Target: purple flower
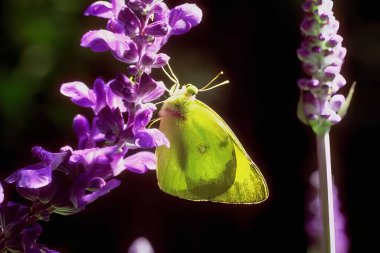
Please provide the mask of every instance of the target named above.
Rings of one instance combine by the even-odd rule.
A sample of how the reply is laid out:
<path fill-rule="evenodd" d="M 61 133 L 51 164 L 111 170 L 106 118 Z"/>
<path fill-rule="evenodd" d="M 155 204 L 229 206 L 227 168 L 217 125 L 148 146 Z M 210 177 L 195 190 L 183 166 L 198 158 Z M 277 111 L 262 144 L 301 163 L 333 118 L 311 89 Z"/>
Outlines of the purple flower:
<path fill-rule="evenodd" d="M 67 97 L 71 97 L 71 101 L 76 104 L 80 106 L 85 107 L 92 108 L 95 113 L 96 114 L 107 105 L 111 108 L 118 107 L 121 112 L 125 112 L 125 108 L 122 101 L 120 97 L 116 96 L 110 89 L 108 84 L 101 78 L 97 78 L 94 83 L 93 90 L 89 89 L 84 83 L 76 81 L 72 82 L 64 83 L 61 86 L 60 92 Z"/>
<path fill-rule="evenodd" d="M 308 252 L 321 252 L 322 247 L 321 242 L 322 242 L 323 230 L 321 215 L 321 210 L 319 202 L 319 178 L 318 171 L 316 171 L 311 174 L 310 179 L 310 201 L 307 210 L 307 214 L 308 218 L 306 226 L 306 230 L 309 238 L 309 248 Z M 349 240 L 346 233 L 346 219 L 344 215 L 340 209 L 340 205 L 337 186 L 333 185 L 334 214 L 335 228 L 335 239 L 336 253 L 345 253 L 349 252 Z"/>
<path fill-rule="evenodd" d="M 150 73 L 150 69 L 164 66 L 170 58 L 166 55 L 158 52 L 168 40 L 171 35 L 180 35 L 186 33 L 193 27 L 199 24 L 202 18 L 202 11 L 194 4 L 185 4 L 178 6 L 171 10 L 161 0 L 151 1 L 131 0 L 126 3 L 123 1 L 112 1 L 112 3 L 101 1 L 96 2 L 89 6 L 84 15 L 90 15 L 108 19 L 107 30 L 101 30 L 89 31 L 82 37 L 81 46 L 90 48 L 95 52 L 102 52 L 110 50 L 117 59 L 128 64 L 132 64 L 137 65 L 137 69 L 143 68 L 143 72 Z M 139 74 L 137 70 L 133 75 Z"/>
<path fill-rule="evenodd" d="M 128 251 L 128 253 L 154 253 L 154 250 L 152 246 L 148 240 L 144 237 L 140 237 L 133 241 L 133 242 L 129 248 Z"/>
<path fill-rule="evenodd" d="M 52 178 L 52 171 L 58 168 L 58 167 L 64 160 L 67 155 L 67 152 L 51 153 L 46 151 L 40 147 L 34 147 L 32 150 L 33 154 L 42 160 L 40 163 L 28 166 L 25 167 L 15 172 L 4 180 L 8 183 L 16 183 L 18 188 L 27 188 L 34 189 L 43 187 L 47 185 L 51 182 Z"/>
<path fill-rule="evenodd" d="M 299 58 L 303 63 L 303 68 L 306 74 L 310 76 L 309 78 L 301 78 L 297 84 L 301 90 L 301 96 L 298 111 L 298 115 L 302 122 L 310 125 L 316 133 L 322 133 L 332 125 L 338 123 L 341 119 L 343 114 L 340 110 L 345 103 L 345 98 L 341 95 L 338 96 L 334 94 L 347 83 L 341 74 L 339 73 L 346 53 L 346 49 L 342 45 L 343 38 L 337 34 L 339 23 L 335 18 L 332 10 L 333 2 L 330 0 L 317 1 L 311 0 L 306 0 L 303 6 L 305 17 L 300 27 L 304 38 L 300 48 L 297 53 Z"/>

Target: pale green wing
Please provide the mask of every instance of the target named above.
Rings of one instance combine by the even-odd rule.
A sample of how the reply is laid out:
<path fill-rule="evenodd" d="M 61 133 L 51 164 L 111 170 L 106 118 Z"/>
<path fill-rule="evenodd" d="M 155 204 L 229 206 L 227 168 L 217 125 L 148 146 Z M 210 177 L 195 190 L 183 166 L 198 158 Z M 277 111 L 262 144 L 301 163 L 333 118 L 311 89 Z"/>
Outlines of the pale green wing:
<path fill-rule="evenodd" d="M 269 192 L 264 177 L 257 166 L 249 156 L 236 136 L 223 119 L 214 111 L 210 107 L 198 100 L 195 102 L 206 111 L 209 112 L 224 130 L 233 140 L 235 149 L 237 164 L 236 174 L 234 183 L 230 189 L 224 193 L 214 198 L 213 201 L 231 203 L 259 203 L 268 198 Z"/>
<path fill-rule="evenodd" d="M 171 148 L 161 147 L 157 148 L 157 168 L 158 182 L 161 189 L 170 194 L 183 198 L 194 200 L 206 200 L 229 203 L 258 203 L 268 198 L 268 190 L 263 177 L 257 167 L 249 157 L 236 137 L 224 121 L 210 108 L 197 100 L 188 102 L 186 112 L 182 117 L 166 116 L 161 120 L 160 129 L 168 138 L 171 144 Z"/>
<path fill-rule="evenodd" d="M 158 182 L 161 189 L 168 193 L 182 198 L 194 200 L 210 200 L 219 195 L 224 193 L 231 187 L 235 180 L 236 170 L 236 158 L 234 144 L 233 140 L 217 121 L 214 120 L 212 116 L 208 111 L 204 110 L 194 101 L 189 101 L 186 106 L 187 109 L 184 117 L 180 117 L 169 115 L 163 117 L 160 123 L 160 130 L 166 135 L 170 142 L 170 148 L 164 147 L 160 147 L 156 149 L 157 159 L 157 168 Z"/>

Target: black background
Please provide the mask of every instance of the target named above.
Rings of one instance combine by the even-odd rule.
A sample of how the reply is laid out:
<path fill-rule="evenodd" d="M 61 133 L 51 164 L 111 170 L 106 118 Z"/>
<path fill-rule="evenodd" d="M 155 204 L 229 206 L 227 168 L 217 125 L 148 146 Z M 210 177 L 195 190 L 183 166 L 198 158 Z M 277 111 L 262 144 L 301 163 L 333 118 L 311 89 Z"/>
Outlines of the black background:
<path fill-rule="evenodd" d="M 305 252 L 308 244 L 304 228 L 308 178 L 311 172 L 316 170 L 315 141 L 313 133 L 296 118 L 296 109 L 299 93 L 296 82 L 303 74 L 295 52 L 301 40 L 298 28 L 302 15 L 299 0 L 254 1 L 250 2 L 215 1 L 195 1 L 204 12 L 203 22 L 186 35 L 172 38 L 162 51 L 171 55 L 171 65 L 181 80 L 201 86 L 223 69 L 230 84 L 197 96 L 220 114 L 229 124 L 266 177 L 270 192 L 270 198 L 262 204 L 245 206 L 186 201 L 164 194 L 158 189 L 154 171 L 141 176 L 126 171 L 120 178 L 124 181 L 121 186 L 89 206 L 82 213 L 67 217 L 54 215 L 49 223 L 43 223 L 44 231 L 40 241 L 61 252 L 125 252 L 133 240 L 141 235 L 147 237 L 157 252 Z M 336 0 L 334 8 L 335 14 L 341 25 L 339 32 L 344 38 L 343 45 L 349 50 L 342 72 L 349 84 L 357 80 L 357 88 L 349 112 L 342 122 L 332 128 L 331 135 L 332 161 L 335 180 L 340 192 L 341 208 L 347 217 L 347 232 L 350 238 L 351 252 L 369 252 L 377 245 L 373 232 L 378 213 L 374 206 L 377 200 L 379 136 L 380 54 L 380 18 L 374 0 Z M 123 65 L 107 54 L 95 54 L 79 46 L 80 35 L 90 29 L 100 28 L 103 23 L 95 18 L 82 17 L 81 13 L 92 1 L 80 1 L 71 10 L 50 26 L 57 30 L 59 43 L 50 45 L 55 61 L 52 67 L 43 75 L 24 74 L 21 70 L 19 82 L 0 84 L 1 100 L 13 96 L 20 101 L 10 108 L 3 102 L 0 112 L 1 147 L 0 158 L 1 179 L 12 171 L 35 161 L 28 152 L 33 145 L 41 145 L 53 151 L 64 145 L 76 145 L 70 122 L 73 115 L 87 112 L 70 104 L 69 100 L 59 94 L 60 83 L 79 79 L 89 84 L 99 75 L 111 79 L 115 73 L 123 70 Z M 31 41 L 19 41 L 17 20 L 25 20 L 24 12 L 29 4 L 35 15 L 54 15 L 53 1 L 42 0 L 24 4 L 21 10 L 11 1 L 1 0 L 0 81 L 8 80 L 22 64 L 23 51 Z M 5 186 L 8 199 L 12 196 L 12 186 Z M 185 1 L 167 1 L 168 5 L 172 7 Z M 31 89 L 30 93 L 17 96 L 24 89 Z M 27 80 L 32 83 L 34 88 L 28 87 Z M 38 36 L 32 43 L 39 44 Z M 348 86 L 341 90 L 346 95 Z"/>

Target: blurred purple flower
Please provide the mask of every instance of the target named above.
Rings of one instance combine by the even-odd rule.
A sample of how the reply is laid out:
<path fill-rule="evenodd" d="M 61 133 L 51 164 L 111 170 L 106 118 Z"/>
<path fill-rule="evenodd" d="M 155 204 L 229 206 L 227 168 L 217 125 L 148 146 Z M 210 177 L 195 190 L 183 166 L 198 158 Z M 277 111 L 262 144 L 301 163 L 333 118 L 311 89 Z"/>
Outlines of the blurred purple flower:
<path fill-rule="evenodd" d="M 299 59 L 303 62 L 303 68 L 305 73 L 311 77 L 307 78 L 302 78 L 298 81 L 298 85 L 301 91 L 301 96 L 298 111 L 298 115 L 301 121 L 310 125 L 317 134 L 323 132 L 332 125 L 338 123 L 342 117 L 340 110 L 345 102 L 344 96 L 335 93 L 347 83 L 344 77 L 339 73 L 341 69 L 346 53 L 346 49 L 342 45 L 343 38 L 337 34 L 339 23 L 335 18 L 332 11 L 333 3 L 331 0 L 322 0 L 318 1 L 312 0 L 306 0 L 303 6 L 305 17 L 300 26 L 301 31 L 304 37 L 301 47 L 297 51 Z"/>
<path fill-rule="evenodd" d="M 306 229 L 309 239 L 309 245 L 308 252 L 311 253 L 318 252 L 322 252 L 322 247 L 321 243 L 322 241 L 323 229 L 319 196 L 319 175 L 317 170 L 311 174 L 310 178 L 309 203 L 307 209 L 307 215 L 308 219 L 306 225 Z M 343 213 L 341 212 L 338 191 L 337 187 L 333 185 L 334 214 L 335 226 L 335 239 L 336 253 L 349 253 L 349 241 L 348 237 L 346 233 L 346 219 Z"/>
<path fill-rule="evenodd" d="M 0 205 L 4 200 L 4 190 L 2 185 L 0 181 Z"/>
<path fill-rule="evenodd" d="M 144 237 L 140 237 L 136 239 L 135 239 L 131 245 L 128 250 L 128 253 L 154 253 L 154 250 L 150 242 Z"/>
<path fill-rule="evenodd" d="M 1 227 L 0 232 L 0 252 L 10 252 L 47 253 L 55 253 L 58 251 L 51 250 L 41 244 L 37 243 L 38 238 L 42 232 L 41 226 L 36 223 L 29 224 L 29 207 L 17 204 L 18 203 L 9 202 L 5 204 L 0 204 L 0 223 Z"/>

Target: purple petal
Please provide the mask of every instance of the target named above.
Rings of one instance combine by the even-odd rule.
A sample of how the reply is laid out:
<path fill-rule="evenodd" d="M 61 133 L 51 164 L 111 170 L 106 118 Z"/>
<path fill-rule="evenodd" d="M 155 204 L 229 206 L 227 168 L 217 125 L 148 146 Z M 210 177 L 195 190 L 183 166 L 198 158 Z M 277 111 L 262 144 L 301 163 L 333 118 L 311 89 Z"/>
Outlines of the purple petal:
<path fill-rule="evenodd" d="M 110 84 L 110 87 L 113 92 L 114 93 L 122 98 L 123 98 L 129 102 L 135 102 L 137 98 L 136 90 L 136 86 L 129 78 L 122 74 L 118 74 L 115 79 L 111 80 L 109 86 Z"/>
<path fill-rule="evenodd" d="M 161 82 L 157 82 L 148 75 L 148 74 L 144 73 L 141 78 L 139 84 L 137 92 L 138 96 L 141 98 L 144 103 L 152 101 L 158 98 L 164 93 L 166 89 L 163 83 Z"/>
<path fill-rule="evenodd" d="M 135 135 L 136 141 L 136 145 L 137 145 L 144 148 L 151 148 L 164 145 L 168 147 L 170 147 L 169 141 L 163 133 L 157 129 L 141 129 L 143 130 L 138 130 L 136 134 Z"/>
<path fill-rule="evenodd" d="M 97 78 L 94 83 L 93 90 L 96 96 L 96 104 L 94 110 L 96 115 L 102 108 L 103 108 L 107 105 L 106 86 L 105 81 L 101 78 Z"/>
<path fill-rule="evenodd" d="M 51 170 L 55 170 L 66 158 L 68 154 L 68 151 L 64 151 L 56 153 L 54 153 L 47 151 L 41 147 L 37 146 L 36 146 L 32 148 L 32 154 L 46 164 L 50 164 L 49 165 L 51 168 Z"/>
<path fill-rule="evenodd" d="M 72 82 L 70 82 L 62 84 L 60 91 L 63 95 L 70 97 L 71 97 L 71 101 L 76 104 L 83 107 L 90 107 L 95 105 L 96 98 L 95 95 L 92 90 L 89 89 L 84 83 L 76 81 Z"/>
<path fill-rule="evenodd" d="M 110 19 L 113 17 L 113 13 L 112 4 L 108 2 L 104 1 L 98 1 L 96 2 L 95 2 L 88 7 L 84 13 L 85 16 L 95 16 L 97 17 Z"/>
<path fill-rule="evenodd" d="M 0 183 L 0 205 L 4 200 L 4 192 L 1 182 Z"/>
<path fill-rule="evenodd" d="M 114 10 L 115 17 L 125 5 L 125 0 L 112 0 L 113 12 Z"/>
<path fill-rule="evenodd" d="M 93 177 L 88 183 L 86 187 L 86 190 L 92 192 L 98 191 L 99 190 L 103 188 L 106 184 L 105 180 L 103 178 L 99 177 Z"/>
<path fill-rule="evenodd" d="M 129 35 L 134 36 L 139 33 L 139 30 L 141 25 L 139 20 L 135 14 L 130 8 L 126 7 L 119 12 L 117 19 L 123 24 L 128 36 Z"/>
<path fill-rule="evenodd" d="M 157 55 L 155 53 L 151 52 L 146 52 L 148 53 L 145 53 L 141 59 L 140 63 L 144 66 L 148 66 L 148 67 L 154 63 L 156 59 Z"/>
<path fill-rule="evenodd" d="M 70 157 L 70 162 L 76 164 L 83 164 L 86 166 L 94 164 L 108 164 L 113 161 L 112 160 L 109 155 L 110 155 L 116 151 L 117 147 L 115 146 L 108 146 L 110 147 L 100 148 L 96 148 L 80 150 L 75 150 Z"/>
<path fill-rule="evenodd" d="M 129 156 L 124 159 L 124 164 L 126 168 L 127 169 L 133 172 L 141 174 L 146 172 L 148 170 L 155 170 L 156 168 L 156 157 L 153 153 L 145 151 L 143 151 L 130 156 Z"/>
<path fill-rule="evenodd" d="M 333 111 L 338 112 L 344 103 L 345 102 L 345 98 L 343 95 L 339 94 L 336 94 L 338 95 L 334 95 L 330 100 L 330 106 Z"/>
<path fill-rule="evenodd" d="M 89 194 L 83 196 L 81 200 L 83 201 L 82 205 L 90 203 L 94 201 L 101 196 L 102 196 L 108 193 L 112 190 L 119 186 L 121 182 L 119 182 L 121 181 L 116 179 L 112 179 L 106 183 L 106 185 L 99 190 Z"/>
<path fill-rule="evenodd" d="M 117 139 L 124 128 L 124 120 L 120 111 L 118 108 L 112 110 L 107 106 L 102 109 L 98 114 L 95 119 L 95 124 L 101 133 L 105 134 L 105 138 L 109 141 L 113 142 Z"/>
<path fill-rule="evenodd" d="M 156 55 L 156 59 L 155 60 L 151 66 L 151 67 L 156 68 L 160 68 L 168 64 L 170 57 L 167 55 L 163 53 L 160 53 Z"/>
<path fill-rule="evenodd" d="M 166 21 L 156 21 L 158 22 L 154 22 L 145 27 L 144 32 L 147 35 L 156 36 L 158 37 L 167 35 L 169 31 L 169 27 Z"/>
<path fill-rule="evenodd" d="M 202 16 L 202 12 L 200 8 L 199 8 L 194 4 L 189 4 L 188 3 L 175 7 L 172 11 L 171 9 L 169 20 L 169 24 L 171 27 L 171 34 L 175 35 L 179 35 L 188 32 L 192 27 L 197 25 L 201 22 Z"/>
<path fill-rule="evenodd" d="M 81 47 L 89 47 L 95 52 L 102 52 L 110 50 L 117 52 L 117 55 L 121 55 L 130 48 L 126 42 L 130 40 L 127 36 L 120 34 L 116 34 L 106 30 L 93 30 L 95 31 L 90 31 L 83 35 L 81 41 Z"/>
<path fill-rule="evenodd" d="M 80 139 L 88 136 L 90 129 L 89 123 L 86 117 L 82 115 L 79 114 L 75 116 L 73 120 L 73 125 L 74 131 L 78 139 Z"/>
<path fill-rule="evenodd" d="M 311 119 L 316 116 L 320 114 L 321 110 L 320 101 L 314 95 L 309 92 L 305 92 L 303 96 L 303 107 L 305 116 L 309 119 Z"/>
<path fill-rule="evenodd" d="M 148 124 L 152 117 L 153 113 L 156 109 L 155 105 L 148 103 L 150 104 L 143 104 L 140 109 L 136 112 L 133 129 L 134 134 L 135 133 L 139 130 L 143 128 Z"/>
<path fill-rule="evenodd" d="M 51 182 L 52 178 L 52 171 L 49 165 L 47 167 L 45 163 L 41 162 L 41 163 L 36 164 L 25 167 L 15 172 L 4 180 L 8 183 L 15 183 L 19 187 L 33 188 L 33 189 L 42 187 L 47 185 Z"/>

